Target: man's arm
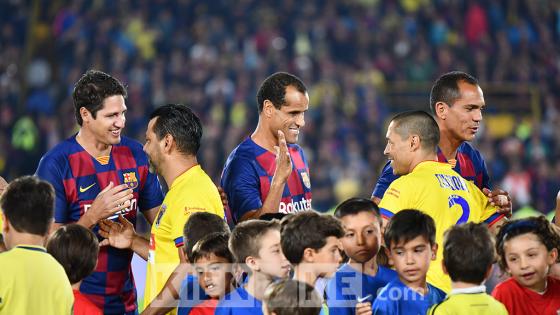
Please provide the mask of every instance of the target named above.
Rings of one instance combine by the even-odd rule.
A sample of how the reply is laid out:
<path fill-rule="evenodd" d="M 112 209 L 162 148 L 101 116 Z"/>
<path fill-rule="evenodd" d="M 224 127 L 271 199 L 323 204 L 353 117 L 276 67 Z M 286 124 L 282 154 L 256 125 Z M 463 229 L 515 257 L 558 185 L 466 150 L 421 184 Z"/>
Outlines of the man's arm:
<path fill-rule="evenodd" d="M 498 209 L 498 213 L 504 214 L 508 217 L 512 215 L 512 204 L 511 199 L 508 192 L 504 191 L 505 190 L 497 189 L 492 191 L 487 188 L 483 188 L 482 191 L 486 196 L 488 200 L 492 206 L 496 206 Z"/>
<path fill-rule="evenodd" d="M 99 245 L 104 246 L 109 245 L 116 248 L 125 249 L 131 249 L 146 261 L 148 259 L 149 247 L 149 241 L 139 235 L 135 232 L 133 224 L 121 215 L 118 218 L 119 222 L 115 222 L 110 220 L 104 219 L 99 222 L 99 234 L 105 238 Z"/>
<path fill-rule="evenodd" d="M 372 193 L 371 200 L 378 205 L 383 197 L 385 192 L 390 185 L 395 179 L 399 178 L 399 176 L 393 174 L 393 170 L 389 162 L 387 162 L 382 171 L 379 177 Z"/>
<path fill-rule="evenodd" d="M 288 178 L 292 171 L 292 163 L 285 138 L 283 132 L 279 130 L 278 133 L 279 144 L 276 148 L 276 167 L 269 192 L 263 203 L 262 207 L 259 209 L 251 210 L 242 215 L 239 221 L 243 221 L 251 219 L 255 219 L 266 213 L 277 213 L 285 186 Z"/>
<path fill-rule="evenodd" d="M 161 206 L 157 206 L 148 210 L 142 212 L 142 213 L 150 225 L 153 225 L 153 221 L 154 222 L 160 207 Z"/>

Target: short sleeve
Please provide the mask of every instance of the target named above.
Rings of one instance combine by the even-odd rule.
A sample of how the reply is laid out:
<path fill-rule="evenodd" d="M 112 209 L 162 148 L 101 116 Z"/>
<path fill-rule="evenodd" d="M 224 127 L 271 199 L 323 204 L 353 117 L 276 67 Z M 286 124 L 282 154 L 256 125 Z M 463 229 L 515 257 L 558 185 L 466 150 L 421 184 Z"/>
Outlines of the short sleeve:
<path fill-rule="evenodd" d="M 70 211 L 68 205 L 64 183 L 64 176 L 59 164 L 51 155 L 45 155 L 40 161 L 37 169 L 35 175 L 48 182 L 53 186 L 55 193 L 55 206 L 54 213 L 55 223 L 70 223 Z M 68 185 L 75 185 L 71 179 Z"/>
<path fill-rule="evenodd" d="M 372 193 L 372 197 L 376 197 L 382 199 L 386 190 L 395 179 L 399 178 L 399 176 L 393 174 L 393 170 L 390 164 L 390 162 L 386 162 L 388 163 L 385 165 Z"/>
<path fill-rule="evenodd" d="M 254 165 L 257 161 L 241 158 L 235 158 L 230 163 L 222 175 L 222 186 L 227 195 L 229 208 L 235 222 L 238 222 L 243 215 L 251 210 L 260 209 L 263 204 L 260 191 L 260 180 Z"/>

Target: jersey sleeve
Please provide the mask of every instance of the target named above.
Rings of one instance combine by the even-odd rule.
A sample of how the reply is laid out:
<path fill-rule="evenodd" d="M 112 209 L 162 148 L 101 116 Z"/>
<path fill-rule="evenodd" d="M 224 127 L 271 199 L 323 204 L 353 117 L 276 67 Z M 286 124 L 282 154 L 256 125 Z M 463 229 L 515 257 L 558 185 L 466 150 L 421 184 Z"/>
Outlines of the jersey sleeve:
<path fill-rule="evenodd" d="M 481 210 L 480 216 L 476 222 L 482 222 L 486 223 L 490 226 L 501 220 L 505 215 L 497 212 L 498 210 L 497 206 L 492 206 L 488 200 L 486 196 L 478 187 L 468 180 L 467 183 L 472 194 Z"/>
<path fill-rule="evenodd" d="M 400 193 L 403 191 L 409 191 L 404 189 L 403 188 L 402 181 L 396 180 L 389 186 L 380 202 L 379 207 L 382 217 L 389 219 L 400 210 L 408 208 L 407 206 L 410 195 L 411 194 L 407 193 L 408 197 Z"/>
<path fill-rule="evenodd" d="M 488 172 L 486 163 L 482 156 L 480 156 L 481 163 L 482 167 L 482 187 L 485 188 L 491 189 L 491 183 Z"/>
<path fill-rule="evenodd" d="M 381 174 L 379 178 L 372 193 L 372 197 L 376 197 L 382 199 L 384 195 L 385 192 L 389 186 L 395 179 L 399 178 L 399 176 L 393 174 L 393 170 L 390 164 L 390 162 L 387 162 L 383 169 Z"/>
<path fill-rule="evenodd" d="M 60 167 L 60 163 L 58 163 L 54 157 L 46 155 L 40 161 L 37 169 L 35 175 L 48 182 L 53 186 L 55 193 L 55 202 L 54 215 L 55 223 L 70 223 L 70 211 L 68 205 L 64 183 L 63 173 Z"/>
<path fill-rule="evenodd" d="M 257 162 L 242 158 L 236 158 L 232 160 L 222 176 L 222 186 L 227 195 L 229 208 L 235 222 L 238 222 L 243 215 L 251 210 L 260 209 L 263 204 L 261 198 L 259 177 L 253 164 Z"/>

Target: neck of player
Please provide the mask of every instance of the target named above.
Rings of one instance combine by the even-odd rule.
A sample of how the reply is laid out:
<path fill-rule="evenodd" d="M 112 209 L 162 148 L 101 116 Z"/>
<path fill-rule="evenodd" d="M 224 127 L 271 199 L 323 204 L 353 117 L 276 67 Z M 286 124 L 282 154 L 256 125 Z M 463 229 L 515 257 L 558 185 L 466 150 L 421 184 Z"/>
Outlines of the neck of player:
<path fill-rule="evenodd" d="M 251 139 L 258 145 L 262 147 L 271 152 L 276 153 L 274 147 L 278 145 L 278 139 L 275 133 L 270 132 L 270 129 L 263 126 L 260 120 L 255 130 L 251 136 Z"/>
<path fill-rule="evenodd" d="M 257 299 L 262 301 L 264 297 L 264 293 L 268 285 L 273 282 L 273 278 L 269 276 L 257 271 L 253 271 L 249 278 L 245 287 L 246 291 L 251 295 Z"/>
<path fill-rule="evenodd" d="M 190 169 L 198 164 L 196 156 L 187 155 L 179 154 L 174 154 L 167 157 L 167 159 L 162 165 L 158 167 L 160 174 L 164 179 L 170 189 L 177 176 L 178 177 Z"/>
<path fill-rule="evenodd" d="M 80 129 L 76 137 L 76 141 L 92 156 L 96 158 L 101 156 L 105 156 L 109 155 L 112 147 L 110 144 L 103 143 L 99 142 L 89 133 L 87 129 L 81 128 Z"/>
<path fill-rule="evenodd" d="M 450 133 L 440 127 L 440 136 L 439 147 L 441 151 L 447 160 L 455 159 L 457 150 L 459 146 L 464 142 L 458 139 L 453 138 Z"/>

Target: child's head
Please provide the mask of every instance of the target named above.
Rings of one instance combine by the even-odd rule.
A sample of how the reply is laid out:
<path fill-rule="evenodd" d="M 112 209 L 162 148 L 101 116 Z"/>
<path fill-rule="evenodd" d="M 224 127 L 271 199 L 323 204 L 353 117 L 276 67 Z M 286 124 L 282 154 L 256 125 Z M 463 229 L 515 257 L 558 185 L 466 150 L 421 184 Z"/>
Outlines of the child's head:
<path fill-rule="evenodd" d="M 436 259 L 437 245 L 435 241 L 435 225 L 434 221 L 429 215 L 417 210 L 402 210 L 393 216 L 389 222 L 384 235 L 386 245 L 389 251 L 388 255 L 401 279 L 405 284 L 425 280 L 425 278 L 431 261 Z"/>
<path fill-rule="evenodd" d="M 192 257 L 192 249 L 199 240 L 210 233 L 229 233 L 230 231 L 228 226 L 224 219 L 219 216 L 218 215 L 206 212 L 196 212 L 191 214 L 184 227 L 183 233 L 184 237 L 184 247 L 186 256 L 189 262 L 193 262 Z"/>
<path fill-rule="evenodd" d="M 317 264 L 317 271 L 319 276 L 329 277 L 333 275 L 336 271 L 341 260 L 340 250 L 341 250 L 340 238 L 344 236 L 344 230 L 340 222 L 330 215 L 324 215 L 311 211 L 304 211 L 288 217 L 282 223 L 281 238 L 282 248 L 287 259 L 295 266 L 301 263 L 312 263 Z"/>
<path fill-rule="evenodd" d="M 68 277 L 71 284 L 79 283 L 84 278 L 91 274 L 96 267 L 99 249 L 99 245 L 98 240 L 94 233 L 89 229 L 77 224 L 70 224 L 62 226 L 53 233 L 48 240 L 46 248 L 49 253 L 62 265 Z"/>
<path fill-rule="evenodd" d="M 544 291 L 546 283 L 546 278 L 550 268 L 557 260 L 560 247 L 560 236 L 553 228 L 551 224 L 547 221 L 545 217 L 541 216 L 511 221 L 503 225 L 496 237 L 496 248 L 499 258 L 500 267 L 511 275 L 517 282 L 523 286 L 538 292 Z"/>
<path fill-rule="evenodd" d="M 290 265 L 283 253 L 280 243 L 280 225 L 278 221 L 249 220 L 238 224 L 234 229 L 230 238 L 229 247 L 237 263 L 241 264 L 244 269 L 249 272 L 260 272 L 272 278 L 283 278 L 288 276 L 290 269 Z"/>
<path fill-rule="evenodd" d="M 447 230 L 444 235 L 443 266 L 453 282 L 463 282 L 475 285 L 479 285 L 489 276 L 495 256 L 494 247 L 494 240 L 486 225 L 469 222 L 465 224 L 454 226 Z"/>
<path fill-rule="evenodd" d="M 375 257 L 379 251 L 381 243 L 381 219 L 378 206 L 373 201 L 363 198 L 350 198 L 339 205 L 334 212 L 334 216 L 340 220 L 345 232 L 344 236 L 341 240 L 345 253 L 353 261 L 359 263 L 364 263 Z"/>
<path fill-rule="evenodd" d="M 12 181 L 6 188 L 0 199 L 0 207 L 3 214 L 3 230 L 4 240 L 8 249 L 17 245 L 12 239 L 12 234 L 23 233 L 46 237 L 53 222 L 54 206 L 54 189 L 49 183 L 34 176 L 23 176 Z"/>
<path fill-rule="evenodd" d="M 192 261 L 195 266 L 195 270 L 198 276 L 198 280 L 199 284 L 204 290 L 207 295 L 213 298 L 221 298 L 230 290 L 233 277 L 231 267 L 232 263 L 234 262 L 233 257 L 228 247 L 229 233 L 211 233 L 198 241 L 192 249 Z"/>
<path fill-rule="evenodd" d="M 317 315 L 321 313 L 322 302 L 318 294 L 312 286 L 304 282 L 287 279 L 272 283 L 266 289 L 263 301 L 263 315 Z"/>

